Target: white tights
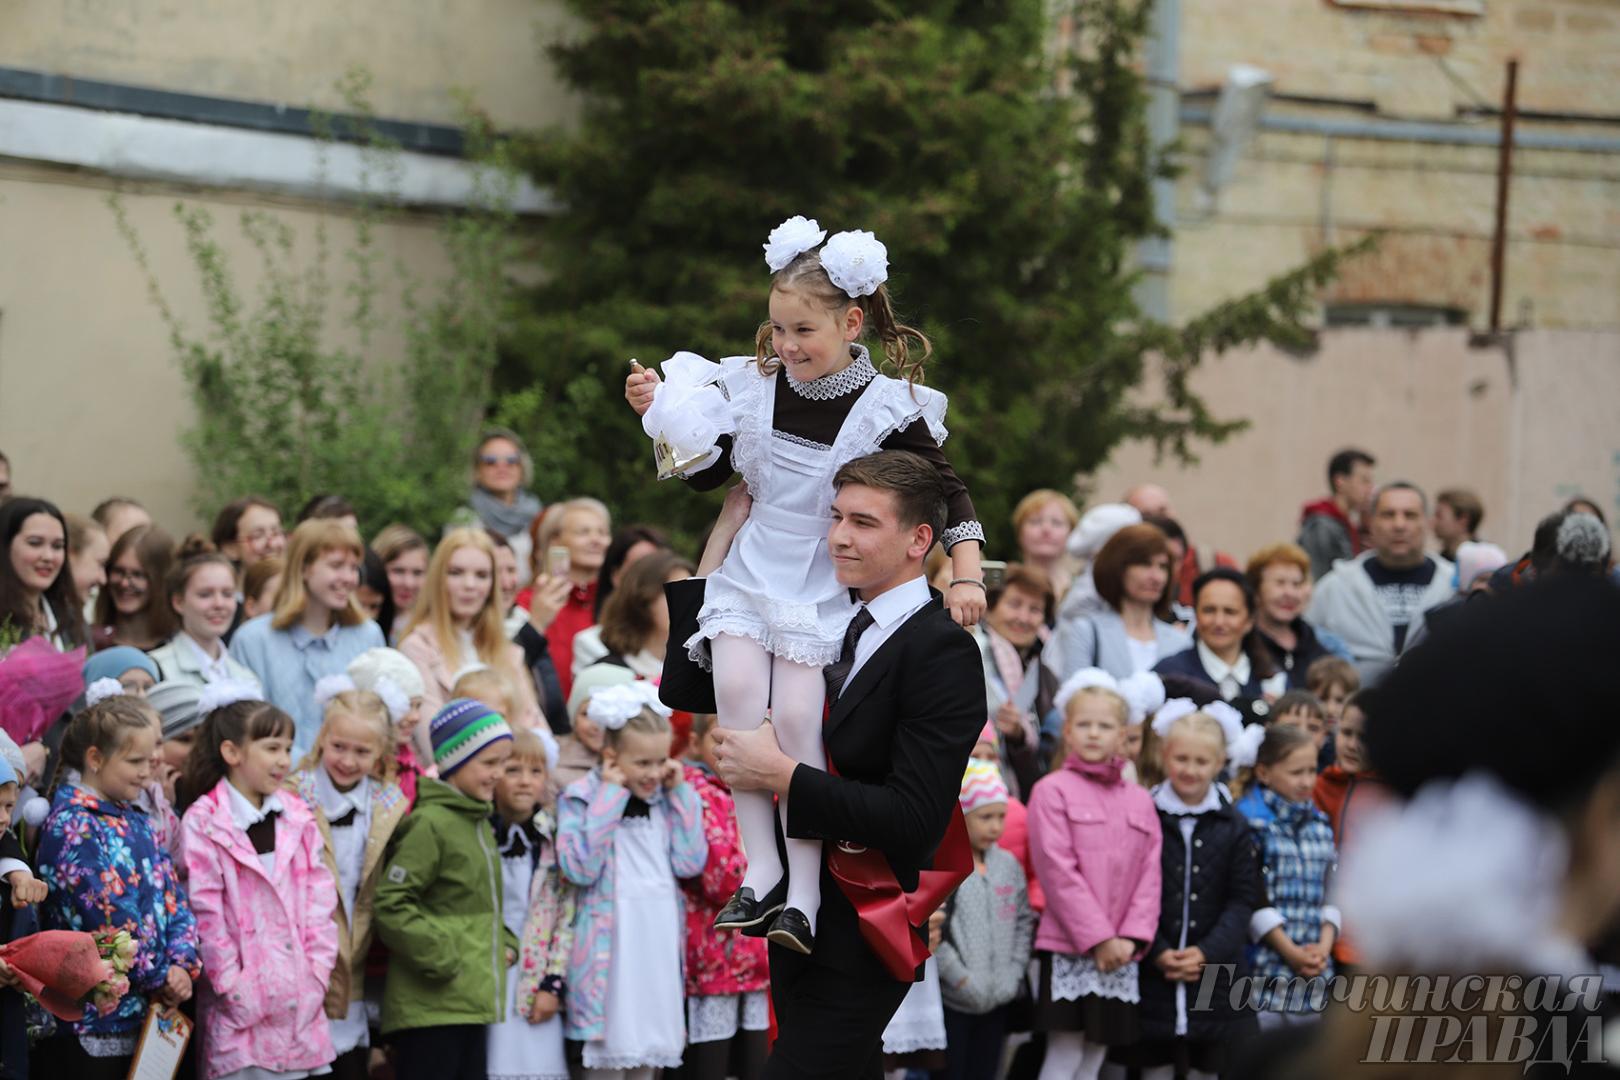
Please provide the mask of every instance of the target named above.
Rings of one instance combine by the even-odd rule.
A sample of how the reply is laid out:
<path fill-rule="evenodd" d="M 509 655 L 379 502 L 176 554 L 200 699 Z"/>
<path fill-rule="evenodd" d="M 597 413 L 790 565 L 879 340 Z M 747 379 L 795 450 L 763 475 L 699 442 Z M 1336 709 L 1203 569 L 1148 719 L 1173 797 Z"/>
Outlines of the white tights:
<path fill-rule="evenodd" d="M 762 724 L 768 707 L 779 747 L 794 760 L 822 770 L 826 765 L 822 734 L 825 684 L 821 669 L 775 657 L 752 639 L 722 634 L 711 640 L 718 725 L 729 730 L 752 730 Z M 770 792 L 735 792 L 734 797 L 739 832 L 748 861 L 743 883 L 760 898 L 777 885 L 784 873 L 776 846 Z M 787 838 L 788 905 L 803 912 L 814 931 L 820 906 L 821 841 Z M 785 833 L 788 800 L 785 794 L 778 800 Z"/>
<path fill-rule="evenodd" d="M 1104 1062 L 1107 1050 L 1106 1045 L 1086 1042 L 1080 1032 L 1053 1032 L 1048 1035 L 1046 1052 L 1038 1080 L 1096 1080 Z"/>

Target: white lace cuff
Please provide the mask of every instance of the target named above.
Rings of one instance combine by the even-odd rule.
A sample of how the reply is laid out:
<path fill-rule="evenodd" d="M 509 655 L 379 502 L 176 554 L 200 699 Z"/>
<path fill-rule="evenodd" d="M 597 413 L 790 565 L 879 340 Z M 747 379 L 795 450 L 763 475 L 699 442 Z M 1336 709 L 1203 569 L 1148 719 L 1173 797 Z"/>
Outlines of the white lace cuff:
<path fill-rule="evenodd" d="M 985 534 L 982 526 L 977 520 L 969 520 L 961 523 L 944 531 L 939 539 L 947 554 L 956 544 L 969 540 L 977 540 L 982 547 L 985 543 Z"/>

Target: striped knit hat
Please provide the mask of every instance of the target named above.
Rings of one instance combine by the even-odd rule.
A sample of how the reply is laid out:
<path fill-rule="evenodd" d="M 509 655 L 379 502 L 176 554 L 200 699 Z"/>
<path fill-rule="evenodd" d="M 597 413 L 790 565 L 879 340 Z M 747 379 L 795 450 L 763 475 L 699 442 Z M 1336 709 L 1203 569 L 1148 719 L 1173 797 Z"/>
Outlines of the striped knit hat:
<path fill-rule="evenodd" d="M 504 718 L 480 702 L 463 698 L 449 700 L 435 715 L 430 724 L 430 737 L 434 760 L 441 778 L 445 778 L 491 744 L 512 738 L 512 733 Z"/>
<path fill-rule="evenodd" d="M 964 814 L 989 805 L 1006 805 L 1009 800 L 1009 792 L 996 763 L 981 759 L 969 759 L 959 795 L 960 806 Z"/>

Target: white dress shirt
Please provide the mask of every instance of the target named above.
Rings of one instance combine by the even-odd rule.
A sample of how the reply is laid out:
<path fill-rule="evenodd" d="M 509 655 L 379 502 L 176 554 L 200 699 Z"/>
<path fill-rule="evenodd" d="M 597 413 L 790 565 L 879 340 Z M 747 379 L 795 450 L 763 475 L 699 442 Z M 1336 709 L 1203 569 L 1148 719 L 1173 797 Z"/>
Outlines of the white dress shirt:
<path fill-rule="evenodd" d="M 245 832 L 252 826 L 262 821 L 273 811 L 279 813 L 284 809 L 278 794 L 273 793 L 265 797 L 260 807 L 255 808 L 244 794 L 227 780 L 226 786 L 229 797 L 230 811 L 235 824 Z M 267 875 L 274 875 L 275 855 L 273 851 L 257 855 Z"/>
<path fill-rule="evenodd" d="M 843 686 L 848 687 L 862 667 L 902 624 L 932 599 L 926 578 L 920 575 L 886 591 L 863 605 L 872 615 L 874 622 L 857 641 L 851 669 Z"/>

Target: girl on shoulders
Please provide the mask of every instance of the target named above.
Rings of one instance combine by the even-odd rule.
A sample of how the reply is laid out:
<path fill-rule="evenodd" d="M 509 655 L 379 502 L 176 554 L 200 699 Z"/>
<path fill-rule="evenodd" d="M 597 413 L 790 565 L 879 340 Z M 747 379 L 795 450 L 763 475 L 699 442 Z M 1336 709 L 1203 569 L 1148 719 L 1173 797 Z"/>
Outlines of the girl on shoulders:
<path fill-rule="evenodd" d="M 897 321 L 887 286 L 887 249 L 869 232 L 841 232 L 829 238 L 815 221 L 794 216 L 772 232 L 764 250 L 772 275 L 768 318 L 757 332 L 753 357 L 728 357 L 696 379 L 726 421 L 714 447 L 680 473 L 700 492 L 715 489 L 740 472 L 753 499 L 749 515 L 717 571 L 707 577 L 697 633 L 684 643 L 695 660 L 714 669 L 718 724 L 734 731 L 756 728 L 769 710 L 776 735 L 785 753 L 818 769 L 826 767 L 821 728 L 826 690 L 822 669 L 837 660 L 857 608 L 839 582 L 827 548 L 833 476 L 851 459 L 883 449 L 910 450 L 932 463 L 945 485 L 950 519 L 938 538 L 951 554 L 954 578 L 945 601 L 959 624 L 975 626 L 986 607 L 979 552 L 985 537 L 966 489 L 941 450 L 945 437 L 946 396 L 919 384 L 932 346 L 922 333 Z M 821 845 L 817 840 L 788 839 L 786 868 L 775 853 L 775 809 L 768 793 L 738 792 L 736 810 L 743 844 L 752 855 L 742 885 L 715 921 L 718 929 L 745 930 L 768 924 L 770 941 L 803 953 L 812 953 L 820 903 Z M 626 398 L 640 416 L 653 409 L 658 375 L 637 369 L 626 382 Z M 878 338 L 883 358 L 900 378 L 880 374 L 861 338 L 869 333 Z M 670 370 L 687 373 L 693 359 L 688 353 Z"/>

